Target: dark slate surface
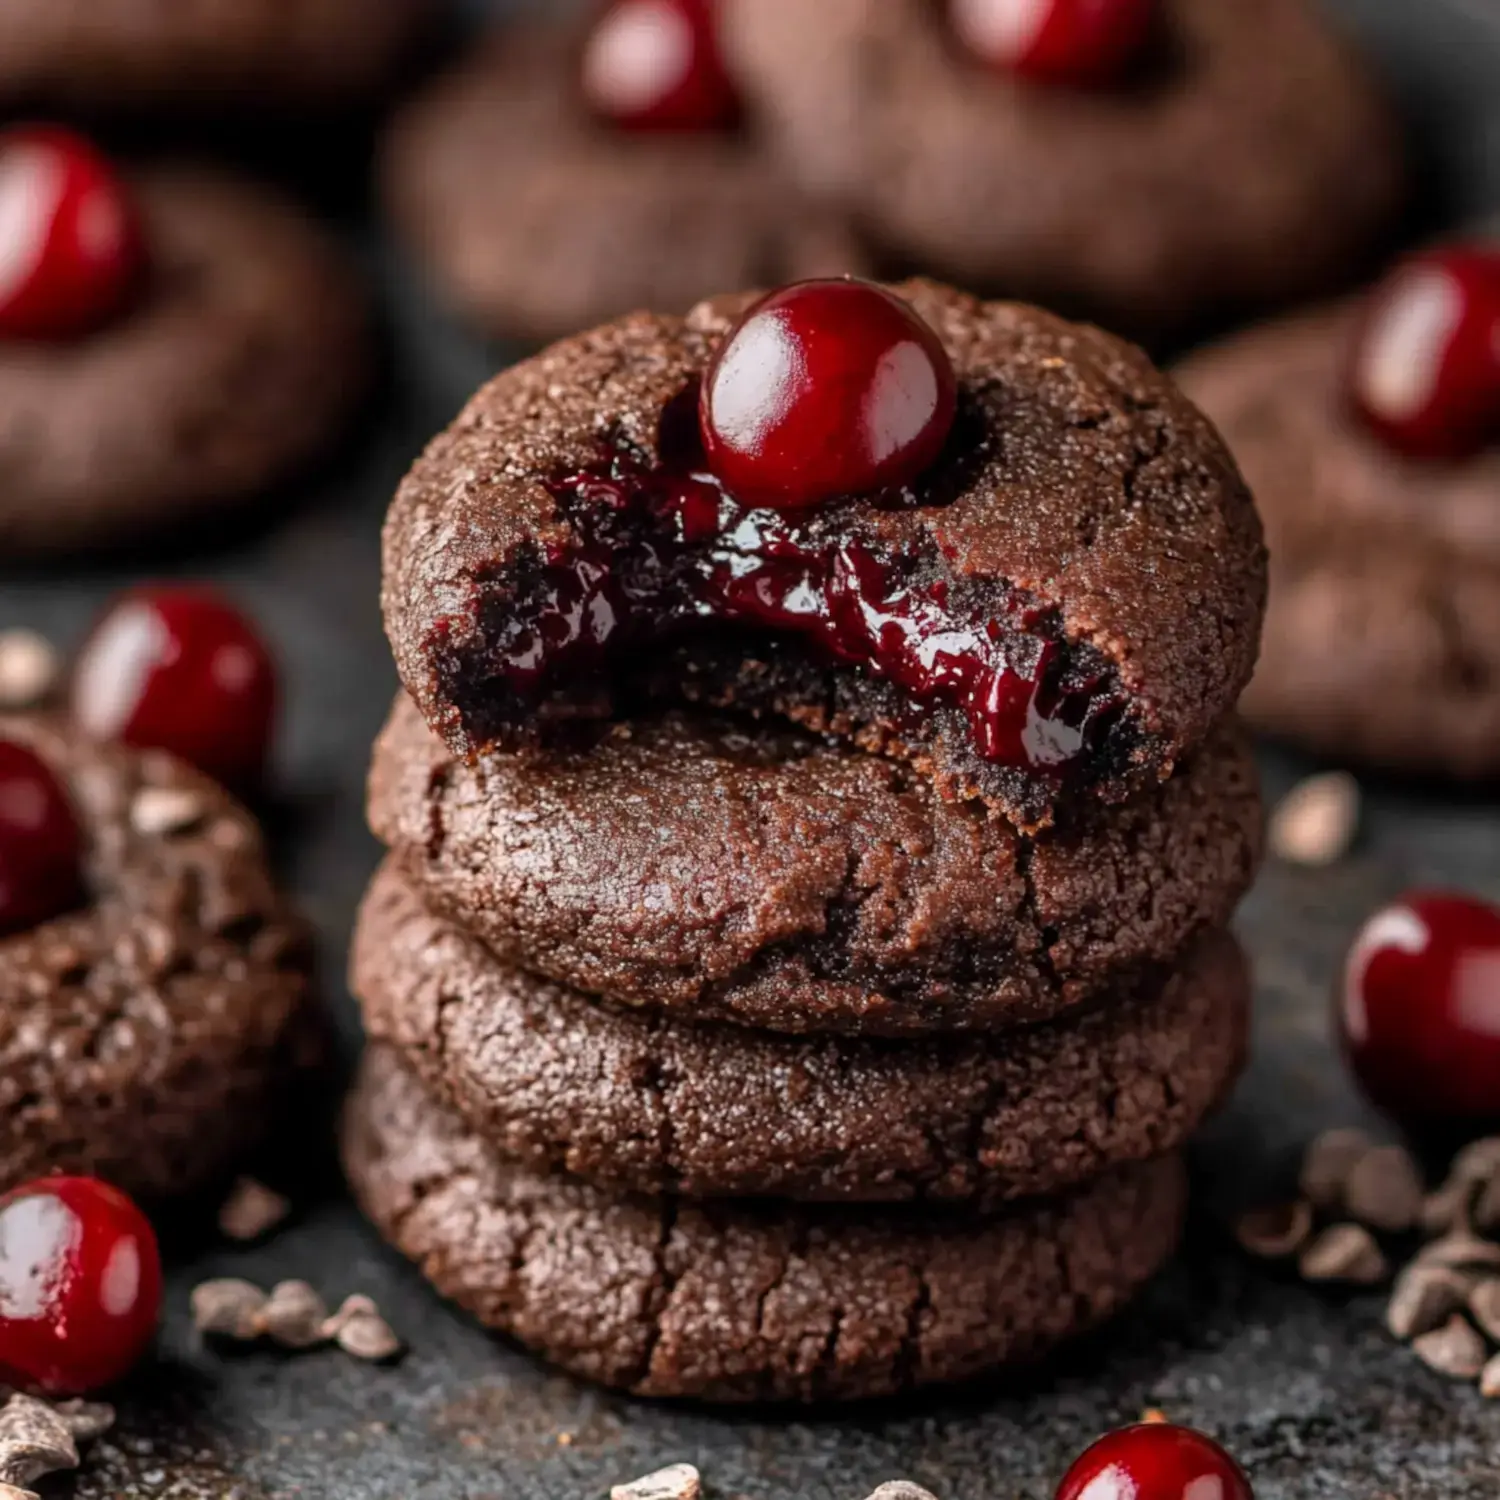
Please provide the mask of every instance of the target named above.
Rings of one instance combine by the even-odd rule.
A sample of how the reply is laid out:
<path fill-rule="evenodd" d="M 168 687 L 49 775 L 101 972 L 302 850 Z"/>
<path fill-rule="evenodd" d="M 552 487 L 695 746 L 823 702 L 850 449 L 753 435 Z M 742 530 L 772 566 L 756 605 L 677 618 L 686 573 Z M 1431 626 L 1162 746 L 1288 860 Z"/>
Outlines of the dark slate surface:
<path fill-rule="evenodd" d="M 170 1278 L 170 1311 L 160 1361 L 124 1393 L 120 1430 L 94 1452 L 82 1476 L 47 1493 L 81 1497 L 320 1497 L 343 1500 L 562 1500 L 589 1496 L 669 1460 L 690 1459 L 702 1468 L 712 1497 L 860 1500 L 880 1480 L 908 1475 L 947 1500 L 1045 1499 L 1069 1458 L 1099 1431 L 1155 1407 L 1219 1434 L 1252 1470 L 1260 1500 L 1493 1500 L 1500 1492 L 1500 1408 L 1423 1370 L 1381 1332 L 1379 1299 L 1325 1297 L 1246 1263 L 1227 1246 L 1221 1222 L 1229 1207 L 1285 1177 L 1300 1143 L 1318 1127 L 1359 1118 L 1359 1106 L 1327 1041 L 1327 990 L 1344 942 L 1369 906 L 1412 882 L 1451 882 L 1500 895 L 1500 803 L 1411 785 L 1370 783 L 1367 832 L 1355 857 L 1331 874 L 1270 869 L 1244 910 L 1242 929 L 1258 965 L 1260 1002 L 1254 1063 L 1235 1100 L 1195 1152 L 1200 1206 L 1188 1247 L 1175 1269 L 1117 1326 L 1048 1368 L 1007 1385 L 845 1414 L 726 1415 L 625 1402 L 555 1377 L 452 1314 L 367 1230 L 335 1188 L 314 1196 L 295 1224 L 261 1249 L 180 1253 Z M 388 296 L 395 375 L 357 443 L 313 485 L 213 549 L 60 572 L 0 572 L 0 626 L 27 623 L 68 642 L 120 582 L 168 572 L 215 577 L 257 612 L 281 649 L 289 684 L 281 799 L 272 817 L 287 873 L 323 932 L 330 990 L 349 1052 L 358 1032 L 339 972 L 353 908 L 376 856 L 361 819 L 361 780 L 369 745 L 395 687 L 375 607 L 379 515 L 404 464 L 499 358 L 450 329 L 384 250 L 369 255 Z M 1500 209 L 1500 0 L 1341 0 L 1397 74 L 1426 141 L 1427 177 L 1455 220 Z M 330 1296 L 371 1292 L 413 1348 L 397 1369 L 369 1369 L 335 1354 L 221 1356 L 197 1347 L 184 1317 L 188 1290 L 202 1276 L 233 1273 L 266 1283 L 283 1276 L 308 1277 Z M 1265 760 L 1271 795 L 1309 767 L 1271 750 Z"/>

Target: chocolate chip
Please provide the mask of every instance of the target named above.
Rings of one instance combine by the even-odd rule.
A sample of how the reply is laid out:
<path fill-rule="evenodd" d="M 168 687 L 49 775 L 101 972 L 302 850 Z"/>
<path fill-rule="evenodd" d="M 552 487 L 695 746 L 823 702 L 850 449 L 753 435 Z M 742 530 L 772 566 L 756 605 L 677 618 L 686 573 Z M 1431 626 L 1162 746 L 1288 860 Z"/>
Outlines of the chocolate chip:
<path fill-rule="evenodd" d="M 1360 808 L 1359 784 L 1347 772 L 1337 771 L 1309 777 L 1296 785 L 1272 812 L 1267 841 L 1274 856 L 1288 863 L 1315 868 L 1328 867 L 1344 857 L 1352 846 L 1358 827 Z"/>
<path fill-rule="evenodd" d="M 1500 1173 L 1500 1137 L 1485 1137 L 1469 1143 L 1456 1154 L 1450 1167 L 1449 1178 L 1475 1183 L 1486 1182 Z"/>
<path fill-rule="evenodd" d="M 1420 1221 L 1423 1232 L 1429 1236 L 1443 1235 L 1461 1227 L 1469 1227 L 1470 1205 L 1475 1189 L 1474 1183 L 1462 1179 L 1452 1178 L 1424 1198 Z"/>
<path fill-rule="evenodd" d="M 1304 1155 L 1300 1176 L 1301 1193 L 1317 1208 L 1336 1209 L 1342 1206 L 1345 1186 L 1351 1173 L 1361 1158 L 1371 1150 L 1373 1144 L 1365 1133 L 1357 1129 L 1344 1128 L 1325 1131 L 1312 1141 Z"/>
<path fill-rule="evenodd" d="M 191 1305 L 195 1329 L 204 1334 L 246 1341 L 257 1339 L 262 1331 L 261 1316 L 268 1299 L 263 1291 L 251 1283 L 237 1278 L 221 1278 L 200 1283 L 191 1293 Z"/>
<path fill-rule="evenodd" d="M 1425 1245 L 1415 1258 L 1415 1264 L 1446 1266 L 1459 1270 L 1500 1271 L 1500 1245 L 1481 1238 L 1465 1230 L 1461 1229 Z"/>
<path fill-rule="evenodd" d="M 322 1331 L 329 1317 L 327 1307 L 320 1295 L 307 1282 L 299 1280 L 285 1280 L 276 1284 L 261 1309 L 257 1319 L 260 1331 L 274 1342 L 284 1348 L 297 1350 L 309 1348 L 326 1341 L 327 1335 Z"/>
<path fill-rule="evenodd" d="M 76 1468 L 80 1461 L 75 1439 L 68 1425 L 48 1403 L 23 1394 L 14 1394 L 0 1411 L 0 1482 L 23 1490 L 35 1480 L 49 1474 Z"/>
<path fill-rule="evenodd" d="M 402 1342 L 382 1317 L 374 1300 L 360 1294 L 355 1294 L 346 1298 L 336 1313 L 325 1321 L 321 1329 L 324 1338 L 335 1340 L 340 1348 L 353 1357 L 370 1362 L 379 1362 L 391 1359 L 403 1352 Z"/>
<path fill-rule="evenodd" d="M 934 1496 L 927 1490 L 909 1481 L 898 1480 L 881 1484 L 871 1495 L 868 1500 L 935 1500 Z"/>
<path fill-rule="evenodd" d="M 285 1220 L 291 1208 L 287 1199 L 253 1178 L 240 1177 L 218 1212 L 218 1227 L 227 1238 L 241 1242 L 253 1241 L 267 1234 Z"/>
<path fill-rule="evenodd" d="M 186 832 L 201 824 L 209 809 L 207 801 L 198 792 L 183 788 L 149 787 L 140 790 L 133 799 L 130 810 L 130 823 L 136 833 L 147 838 L 169 837 Z"/>
<path fill-rule="evenodd" d="M 1454 1314 L 1443 1326 L 1417 1337 L 1411 1346 L 1414 1353 L 1434 1371 L 1454 1379 L 1471 1380 L 1479 1377 L 1486 1364 L 1486 1348 L 1480 1336 L 1464 1317 Z"/>
<path fill-rule="evenodd" d="M 0 711 L 20 711 L 36 708 L 52 694 L 60 675 L 58 656 L 51 644 L 43 637 L 29 630 L 16 629 L 0 632 Z"/>
<path fill-rule="evenodd" d="M 1447 1267 L 1415 1265 L 1406 1268 L 1397 1278 L 1387 1310 L 1386 1325 L 1392 1336 L 1402 1340 L 1408 1340 L 1437 1328 L 1466 1305 L 1473 1279 Z"/>
<path fill-rule="evenodd" d="M 1343 1282 L 1362 1285 L 1378 1284 L 1389 1274 L 1389 1267 L 1377 1243 L 1363 1226 L 1347 1223 L 1330 1226 L 1318 1234 L 1304 1247 L 1299 1258 L 1299 1271 L 1306 1280 L 1321 1282 Z"/>
<path fill-rule="evenodd" d="M 1484 1183 L 1473 1203 L 1472 1210 L 1472 1226 L 1482 1234 L 1490 1235 L 1500 1231 L 1500 1174 L 1496 1174 Z"/>
<path fill-rule="evenodd" d="M 1500 1398 L 1500 1355 L 1496 1355 L 1487 1362 L 1479 1377 L 1479 1387 L 1481 1395 L 1488 1399 Z"/>
<path fill-rule="evenodd" d="M 1252 1211 L 1241 1216 L 1234 1225 L 1237 1242 L 1249 1253 L 1262 1258 L 1277 1259 L 1293 1255 L 1302 1247 L 1313 1229 L 1313 1212 L 1310 1204 L 1304 1200 L 1293 1200 L 1286 1203 Z"/>
<path fill-rule="evenodd" d="M 614 1486 L 611 1491 L 611 1500 L 697 1500 L 701 1490 L 700 1472 L 691 1464 L 678 1462 L 628 1483 Z"/>
<path fill-rule="evenodd" d="M 1424 1188 L 1418 1167 L 1410 1153 L 1399 1145 L 1374 1147 L 1359 1157 L 1349 1172 L 1344 1188 L 1344 1203 L 1347 1210 L 1356 1220 L 1370 1227 L 1392 1233 L 1399 1233 L 1410 1229 L 1419 1221 L 1424 1201 Z"/>
<path fill-rule="evenodd" d="M 1493 1341 L 1500 1343 L 1500 1278 L 1492 1277 L 1481 1281 L 1473 1287 L 1468 1299 L 1468 1308 L 1477 1324 Z"/>

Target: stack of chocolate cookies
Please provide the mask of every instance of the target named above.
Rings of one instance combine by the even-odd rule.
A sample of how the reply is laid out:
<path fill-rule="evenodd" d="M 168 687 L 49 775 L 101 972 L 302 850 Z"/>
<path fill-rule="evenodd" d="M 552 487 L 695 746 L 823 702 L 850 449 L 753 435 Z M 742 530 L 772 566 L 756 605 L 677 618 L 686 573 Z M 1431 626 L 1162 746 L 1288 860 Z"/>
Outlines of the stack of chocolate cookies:
<path fill-rule="evenodd" d="M 638 314 L 568 341 L 495 378 L 419 461 L 398 495 L 386 530 L 386 620 L 406 690 L 375 747 L 371 823 L 390 850 L 361 915 L 352 970 L 372 1041 L 345 1120 L 345 1163 L 366 1212 L 444 1294 L 571 1371 L 642 1394 L 745 1400 L 853 1398 L 953 1379 L 1032 1358 L 1118 1309 L 1173 1252 L 1186 1198 L 1179 1149 L 1237 1077 L 1250 1004 L 1245 964 L 1225 926 L 1257 863 L 1260 817 L 1253 762 L 1229 713 L 1254 664 L 1266 579 L 1260 529 L 1249 495 L 1212 427 L 1134 347 L 1028 307 L 980 302 L 926 282 L 886 290 L 844 281 L 704 304 L 682 319 Z M 789 371 L 797 392 L 770 391 L 782 428 L 736 454 L 747 411 Z M 883 445 L 860 425 L 880 405 Z"/>

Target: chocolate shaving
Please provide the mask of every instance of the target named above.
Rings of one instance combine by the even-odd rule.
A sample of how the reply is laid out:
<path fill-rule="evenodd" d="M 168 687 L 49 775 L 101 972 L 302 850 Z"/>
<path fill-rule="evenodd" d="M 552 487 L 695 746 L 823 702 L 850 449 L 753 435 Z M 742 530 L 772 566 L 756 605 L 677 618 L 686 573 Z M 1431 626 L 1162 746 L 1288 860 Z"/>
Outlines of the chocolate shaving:
<path fill-rule="evenodd" d="M 341 1349 L 353 1357 L 370 1362 L 380 1362 L 394 1358 L 403 1351 L 403 1343 L 382 1317 L 374 1300 L 361 1294 L 355 1294 L 346 1298 L 336 1313 L 324 1322 L 321 1333 L 325 1339 L 333 1339 Z"/>
<path fill-rule="evenodd" d="M 12 1395 L 0 1411 L 0 1497 L 36 1500 L 28 1486 L 44 1476 L 77 1468 L 80 1461 L 77 1443 L 100 1436 L 113 1425 L 114 1411 L 106 1405 L 73 1401 L 65 1402 L 56 1406 L 19 1392 Z"/>
<path fill-rule="evenodd" d="M 611 1500 L 698 1500 L 701 1490 L 701 1480 L 699 1472 L 692 1464 L 676 1463 L 625 1484 L 615 1485 L 611 1491 Z"/>
<path fill-rule="evenodd" d="M 1493 1341 L 1500 1343 L 1500 1278 L 1489 1278 L 1473 1287 L 1468 1299 L 1468 1308 L 1475 1321 L 1486 1335 Z"/>
<path fill-rule="evenodd" d="M 1461 1315 L 1455 1314 L 1441 1327 L 1420 1336 L 1412 1344 L 1413 1352 L 1434 1371 L 1454 1379 L 1472 1380 L 1480 1376 L 1486 1364 L 1486 1348 L 1479 1334 Z"/>
<path fill-rule="evenodd" d="M 1475 1189 L 1474 1183 L 1458 1178 L 1451 1178 L 1424 1199 L 1420 1220 L 1423 1232 L 1430 1237 L 1446 1234 L 1456 1229 L 1469 1227 L 1471 1203 Z"/>
<path fill-rule="evenodd" d="M 61 672 L 56 651 L 45 638 L 29 630 L 14 629 L 0 632 L 0 711 L 21 711 L 36 708 L 50 696 L 57 684 Z"/>
<path fill-rule="evenodd" d="M 1360 1159 L 1372 1149 L 1372 1143 L 1366 1133 L 1358 1129 L 1343 1128 L 1325 1131 L 1312 1141 L 1304 1156 L 1299 1180 L 1302 1193 L 1315 1207 L 1331 1210 L 1340 1208 L 1344 1200 L 1344 1190 L 1350 1175 Z"/>
<path fill-rule="evenodd" d="M 1234 1232 L 1239 1245 L 1250 1254 L 1267 1259 L 1281 1259 L 1295 1254 L 1307 1240 L 1313 1229 L 1313 1213 L 1311 1205 L 1306 1200 L 1293 1200 L 1285 1203 L 1248 1212 L 1236 1221 Z"/>
<path fill-rule="evenodd" d="M 1334 1225 L 1320 1232 L 1303 1249 L 1299 1259 L 1299 1271 L 1305 1279 L 1318 1282 L 1342 1282 L 1361 1285 L 1374 1285 L 1384 1280 L 1390 1272 L 1387 1261 L 1378 1244 L 1365 1228 L 1352 1222 Z"/>
<path fill-rule="evenodd" d="M 201 793 L 183 788 L 147 787 L 137 793 L 130 807 L 130 823 L 135 832 L 145 837 L 168 837 L 186 832 L 200 824 L 208 811 L 208 805 Z"/>
<path fill-rule="evenodd" d="M 1374 1147 L 1359 1157 L 1350 1170 L 1344 1186 L 1344 1204 L 1351 1216 L 1369 1227 L 1392 1233 L 1406 1232 L 1418 1222 L 1423 1209 L 1424 1190 L 1419 1168 L 1409 1151 L 1399 1145 Z"/>
<path fill-rule="evenodd" d="M 1500 1173 L 1484 1183 L 1472 1205 L 1472 1226 L 1482 1234 L 1490 1235 L 1500 1231 Z"/>
<path fill-rule="evenodd" d="M 1461 1270 L 1500 1271 L 1500 1245 L 1483 1239 L 1463 1229 L 1426 1244 L 1414 1259 L 1416 1264 L 1445 1266 Z"/>
<path fill-rule="evenodd" d="M 240 1177 L 218 1212 L 218 1227 L 227 1238 L 240 1242 L 249 1242 L 262 1238 L 283 1222 L 290 1211 L 289 1200 L 252 1177 Z"/>
<path fill-rule="evenodd" d="M 1284 862 L 1312 868 L 1328 867 L 1344 857 L 1352 845 L 1359 825 L 1360 789 L 1354 778 L 1346 772 L 1336 771 L 1309 777 L 1292 788 L 1275 809 L 1269 822 L 1268 843 L 1273 854 Z"/>
<path fill-rule="evenodd" d="M 194 1326 L 203 1334 L 250 1342 L 259 1337 L 262 1331 L 261 1316 L 268 1300 L 266 1294 L 252 1283 L 236 1278 L 222 1278 L 201 1283 L 190 1293 Z"/>
<path fill-rule="evenodd" d="M 323 1328 L 329 1317 L 327 1306 L 320 1295 L 306 1281 L 286 1280 L 275 1284 L 258 1317 L 260 1331 L 273 1342 L 286 1349 L 303 1350 L 327 1341 Z"/>
<path fill-rule="evenodd" d="M 1458 1180 L 1477 1184 L 1487 1182 L 1500 1173 L 1500 1136 L 1481 1138 L 1466 1145 L 1454 1157 L 1450 1167 L 1449 1181 Z"/>
<path fill-rule="evenodd" d="M 1496 1355 L 1487 1362 L 1479 1377 L 1479 1389 L 1482 1396 L 1488 1399 L 1500 1398 L 1500 1355 Z"/>
<path fill-rule="evenodd" d="M 1387 1328 L 1397 1339 L 1408 1340 L 1434 1330 L 1466 1305 L 1472 1283 L 1471 1278 L 1447 1267 L 1412 1264 L 1405 1269 L 1397 1279 L 1387 1310 L 1386 1319 Z"/>

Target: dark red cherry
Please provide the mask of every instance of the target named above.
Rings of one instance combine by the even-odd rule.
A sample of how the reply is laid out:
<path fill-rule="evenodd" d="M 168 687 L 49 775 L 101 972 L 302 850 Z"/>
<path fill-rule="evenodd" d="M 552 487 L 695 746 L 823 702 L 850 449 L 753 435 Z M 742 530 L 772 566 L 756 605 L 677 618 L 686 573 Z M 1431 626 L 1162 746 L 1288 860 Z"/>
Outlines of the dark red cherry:
<path fill-rule="evenodd" d="M 151 1345 L 161 1306 L 161 1268 L 156 1238 L 149 1222 L 129 1197 L 95 1178 L 58 1176 L 33 1181 L 0 1198 L 0 1382 L 59 1395 L 83 1394 L 111 1385 L 128 1374 Z"/>
<path fill-rule="evenodd" d="M 0 936 L 31 928 L 75 908 L 83 897 L 82 839 L 70 800 L 52 771 L 29 747 L 10 739 L 0 738 Z"/>
<path fill-rule="evenodd" d="M 1083 85 L 1106 84 L 1122 75 L 1145 47 L 1156 14 L 1157 0 L 950 0 L 951 22 L 960 40 L 977 59 L 998 70 L 1041 82 Z"/>
<path fill-rule="evenodd" d="M 0 134 L 0 340 L 63 340 L 81 336 L 103 325 L 124 307 L 137 284 L 145 258 L 141 228 L 127 190 L 108 161 L 83 137 L 59 127 L 19 127 Z"/>
<path fill-rule="evenodd" d="M 1125 1427 L 1101 1438 L 1076 1460 L 1057 1489 L 1056 1500 L 1253 1500 L 1252 1487 L 1241 1468 L 1220 1445 L 1198 1431 L 1170 1423 L 1156 1422 Z"/>
<path fill-rule="evenodd" d="M 1500 908 L 1468 895 L 1439 892 L 1413 892 L 1373 913 L 1359 932 L 1347 955 L 1337 1009 L 1338 1030 L 1355 1075 L 1371 1100 L 1398 1118 L 1414 1122 L 1451 1120 L 1500 1121 Z"/>
<path fill-rule="evenodd" d="M 710 468 L 740 502 L 786 510 L 800 509 L 840 495 L 857 495 L 907 485 L 936 459 L 951 429 L 956 409 L 956 381 L 951 361 L 931 327 L 902 299 L 870 283 L 847 279 L 806 281 L 775 292 L 751 307 L 721 345 L 704 378 L 700 401 L 700 427 Z"/>
<path fill-rule="evenodd" d="M 714 0 L 614 0 L 603 9 L 584 45 L 581 78 L 585 99 L 594 112 L 614 125 L 636 130 L 703 131 L 733 126 L 739 113 L 737 94 L 725 68 L 718 42 Z"/>
<path fill-rule="evenodd" d="M 1426 252 L 1402 262 L 1374 291 L 1355 338 L 1350 360 L 1349 380 L 1353 402 L 1366 421 L 1395 451 L 1417 457 L 1455 459 L 1473 455 L 1500 438 L 1500 247 L 1458 246 Z"/>
<path fill-rule="evenodd" d="M 178 586 L 136 589 L 119 597 L 99 620 L 78 654 L 71 680 L 71 710 L 78 724 L 94 738 L 119 740 L 136 747 L 164 749 L 234 789 L 251 792 L 262 782 L 274 732 L 278 695 L 276 671 L 269 650 L 255 627 L 238 611 L 207 588 Z"/>

